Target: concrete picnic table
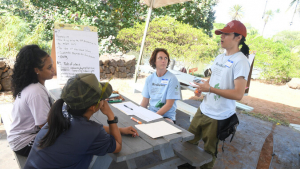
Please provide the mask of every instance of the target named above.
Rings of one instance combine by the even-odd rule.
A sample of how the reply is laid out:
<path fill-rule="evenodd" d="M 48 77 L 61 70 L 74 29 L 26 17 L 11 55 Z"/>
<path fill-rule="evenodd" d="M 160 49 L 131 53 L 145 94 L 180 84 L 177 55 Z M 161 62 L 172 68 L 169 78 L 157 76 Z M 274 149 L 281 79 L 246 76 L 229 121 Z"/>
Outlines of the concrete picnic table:
<path fill-rule="evenodd" d="M 135 162 L 135 158 L 151 153 L 157 150 L 159 151 L 161 157 L 161 161 L 144 167 L 145 168 L 177 168 L 177 166 L 185 163 L 189 160 L 184 156 L 180 156 L 175 155 L 174 151 L 174 147 L 179 151 L 184 148 L 185 145 L 181 143 L 183 143 L 194 138 L 194 135 L 186 130 L 174 124 L 170 123 L 163 118 L 147 122 L 135 116 L 135 118 L 143 122 L 144 124 L 161 121 L 165 121 L 177 128 L 181 130 L 182 132 L 175 134 L 168 135 L 154 139 L 142 132 L 137 129 L 140 137 L 133 137 L 130 135 L 122 135 L 122 150 L 118 153 L 111 153 L 104 156 L 94 156 L 89 168 L 97 168 L 108 169 L 113 159 L 116 163 L 126 161 L 128 169 L 138 168 Z M 113 106 L 109 104 L 110 107 L 119 120 L 118 127 L 124 127 L 133 126 L 135 129 L 136 122 L 130 119 L 130 117 Z M 99 111 L 92 116 L 90 119 L 101 124 L 107 125 L 107 117 Z M 50 95 L 56 100 L 60 98 L 61 88 L 49 90 Z M 211 161 L 210 157 L 204 159 L 209 159 L 201 162 L 203 164 L 207 162 Z M 132 101 L 124 96 L 125 101 Z"/>

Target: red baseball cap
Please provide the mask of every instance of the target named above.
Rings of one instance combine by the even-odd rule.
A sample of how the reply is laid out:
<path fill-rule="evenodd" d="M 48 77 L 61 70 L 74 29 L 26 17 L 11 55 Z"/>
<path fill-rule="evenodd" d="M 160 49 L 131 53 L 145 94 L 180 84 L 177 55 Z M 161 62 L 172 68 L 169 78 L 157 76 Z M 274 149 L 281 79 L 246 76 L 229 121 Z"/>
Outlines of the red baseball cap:
<path fill-rule="evenodd" d="M 215 30 L 215 34 L 218 35 L 219 35 L 223 33 L 237 33 L 245 37 L 245 39 L 247 35 L 247 31 L 246 28 L 243 23 L 239 22 L 241 21 L 234 20 L 230 22 L 226 24 L 226 25 L 223 29 Z"/>

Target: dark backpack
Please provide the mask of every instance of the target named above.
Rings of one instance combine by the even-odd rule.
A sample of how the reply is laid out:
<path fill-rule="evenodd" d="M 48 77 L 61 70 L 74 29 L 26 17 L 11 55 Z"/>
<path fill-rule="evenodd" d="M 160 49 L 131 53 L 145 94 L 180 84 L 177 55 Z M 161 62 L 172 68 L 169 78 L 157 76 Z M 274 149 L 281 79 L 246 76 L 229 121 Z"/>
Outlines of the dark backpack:
<path fill-rule="evenodd" d="M 217 132 L 217 136 L 219 140 L 223 141 L 222 151 L 224 152 L 224 143 L 225 139 L 231 135 L 232 134 L 230 141 L 231 142 L 234 136 L 238 125 L 239 125 L 239 121 L 237 116 L 238 115 L 234 114 L 232 116 L 226 119 L 222 120 L 218 120 Z"/>

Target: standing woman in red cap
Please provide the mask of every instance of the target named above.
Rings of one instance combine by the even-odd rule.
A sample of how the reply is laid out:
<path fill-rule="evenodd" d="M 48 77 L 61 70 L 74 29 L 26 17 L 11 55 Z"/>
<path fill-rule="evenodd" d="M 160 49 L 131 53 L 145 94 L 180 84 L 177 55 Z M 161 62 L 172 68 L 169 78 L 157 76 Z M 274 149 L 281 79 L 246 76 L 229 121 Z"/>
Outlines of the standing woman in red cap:
<path fill-rule="evenodd" d="M 217 156 L 218 151 L 217 151 L 219 140 L 217 136 L 218 121 L 221 121 L 229 118 L 236 113 L 236 100 L 241 100 L 244 94 L 248 76 L 250 69 L 250 65 L 247 59 L 249 54 L 249 48 L 245 43 L 247 34 L 246 27 L 240 21 L 233 20 L 222 29 L 214 31 L 216 35 L 221 35 L 221 47 L 226 49 L 226 53 L 221 54 L 216 57 L 212 66 L 211 65 L 212 74 L 210 79 L 196 84 L 199 86 L 197 90 L 201 92 L 209 92 L 206 96 L 197 111 L 188 130 L 195 135 L 195 138 L 189 142 L 193 144 L 197 144 L 201 138 L 204 142 L 204 150 L 213 156 L 213 160 L 212 161 L 200 167 L 207 169 L 213 167 Z M 238 47 L 242 45 L 241 49 Z"/>

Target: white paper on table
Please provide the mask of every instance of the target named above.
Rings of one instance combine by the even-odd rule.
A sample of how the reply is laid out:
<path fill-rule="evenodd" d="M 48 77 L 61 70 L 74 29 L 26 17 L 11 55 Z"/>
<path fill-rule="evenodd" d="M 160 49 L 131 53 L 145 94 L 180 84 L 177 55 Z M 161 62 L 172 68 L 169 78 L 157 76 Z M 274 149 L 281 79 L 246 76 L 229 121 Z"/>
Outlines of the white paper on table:
<path fill-rule="evenodd" d="M 135 105 L 135 104 L 129 101 L 130 102 L 125 102 L 116 104 L 112 104 L 113 106 L 117 108 L 121 111 L 127 115 L 134 115 L 147 122 L 161 118 L 162 118 L 162 116 L 147 109 L 143 107 Z M 126 105 L 127 107 L 124 106 Z M 132 109 L 134 110 L 131 110 Z"/>
<path fill-rule="evenodd" d="M 172 134 L 181 132 L 181 130 L 164 121 L 159 121 L 161 122 L 156 122 L 147 124 L 143 124 L 135 125 L 135 127 L 152 138 L 157 138 L 163 136 Z"/>
<path fill-rule="evenodd" d="M 162 118 L 162 116 L 145 108 L 140 106 L 137 109 L 136 107 L 136 111 L 135 115 L 140 118 L 146 121 L 147 122 L 161 118 Z"/>
<path fill-rule="evenodd" d="M 138 106 L 134 104 L 131 102 L 124 102 L 120 103 L 114 104 L 111 105 L 115 107 L 127 115 L 135 115 L 135 111 L 134 111 Z M 129 107 L 125 107 L 125 105 L 127 106 Z M 131 108 L 134 110 L 129 109 Z"/>

